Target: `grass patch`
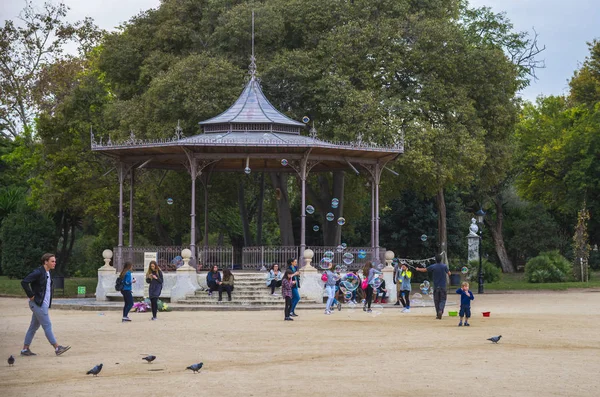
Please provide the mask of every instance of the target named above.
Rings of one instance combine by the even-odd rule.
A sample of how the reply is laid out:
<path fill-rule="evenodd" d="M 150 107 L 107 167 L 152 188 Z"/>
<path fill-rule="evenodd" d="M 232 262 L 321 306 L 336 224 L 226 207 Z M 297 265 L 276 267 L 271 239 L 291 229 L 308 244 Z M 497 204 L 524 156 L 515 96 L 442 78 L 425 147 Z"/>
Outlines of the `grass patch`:
<path fill-rule="evenodd" d="M 524 273 L 502 274 L 501 279 L 497 282 L 486 284 L 484 286 L 485 290 L 495 291 L 512 290 L 554 290 L 558 291 L 562 290 L 566 290 L 570 288 L 596 288 L 600 287 L 600 272 L 590 273 L 590 281 L 586 283 L 578 282 L 541 283 L 530 283 L 526 281 Z M 473 289 L 477 289 L 477 284 L 473 283 Z"/>
<path fill-rule="evenodd" d="M 86 286 L 86 297 L 94 297 L 97 284 L 97 278 L 65 278 L 65 284 L 64 297 L 77 297 L 77 290 L 78 286 Z M 10 279 L 5 276 L 0 276 L 0 295 L 9 296 L 22 297 L 26 296 L 25 292 L 21 286 L 21 279 Z M 61 289 L 54 291 L 54 297 L 57 298 L 63 297 Z"/>

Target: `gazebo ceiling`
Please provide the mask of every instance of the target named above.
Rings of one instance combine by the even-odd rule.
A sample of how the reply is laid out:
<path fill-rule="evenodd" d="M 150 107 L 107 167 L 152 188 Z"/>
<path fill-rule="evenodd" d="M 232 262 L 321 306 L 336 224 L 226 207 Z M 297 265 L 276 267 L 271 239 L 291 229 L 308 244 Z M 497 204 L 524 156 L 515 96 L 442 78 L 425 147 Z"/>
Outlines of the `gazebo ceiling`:
<path fill-rule="evenodd" d="M 212 171 L 244 171 L 247 162 L 252 171 L 261 171 L 294 172 L 293 167 L 281 163 L 284 158 L 289 162 L 302 159 L 306 157 L 311 161 L 319 161 L 313 166 L 312 171 L 351 170 L 356 171 L 354 164 L 366 164 L 387 163 L 403 153 L 403 142 L 401 141 L 390 147 L 386 147 L 360 142 L 333 143 L 317 139 L 315 130 L 311 129 L 311 136 L 299 135 L 305 124 L 293 120 L 277 111 L 264 95 L 256 78 L 252 76 L 239 98 L 229 109 L 217 116 L 199 123 L 206 133 L 189 137 L 183 137 L 179 128 L 174 138 L 157 140 L 138 140 L 132 133 L 129 139 L 119 142 L 114 142 L 109 138 L 107 142 L 96 142 L 93 133 L 91 139 L 92 150 L 114 158 L 118 161 L 147 168 L 185 170 L 189 165 L 190 157 L 203 161 L 211 161 Z"/>

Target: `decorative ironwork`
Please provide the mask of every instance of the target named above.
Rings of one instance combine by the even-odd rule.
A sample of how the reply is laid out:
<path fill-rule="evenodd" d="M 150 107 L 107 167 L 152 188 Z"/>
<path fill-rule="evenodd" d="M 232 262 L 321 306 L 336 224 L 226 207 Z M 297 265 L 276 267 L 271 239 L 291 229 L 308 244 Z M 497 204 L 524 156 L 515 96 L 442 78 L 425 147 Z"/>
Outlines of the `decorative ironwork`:
<path fill-rule="evenodd" d="M 312 139 L 316 139 L 317 137 L 317 131 L 315 127 L 314 126 L 314 120 L 312 123 L 312 126 L 309 131 L 309 135 Z"/>
<path fill-rule="evenodd" d="M 184 137 L 183 132 L 183 131 L 180 125 L 180 121 L 178 120 L 177 126 L 175 129 L 175 135 L 174 140 L 180 140 Z"/>
<path fill-rule="evenodd" d="M 216 265 L 221 269 L 227 268 L 234 269 L 234 252 L 232 246 L 199 246 L 197 249 L 197 263 L 198 261 L 197 270 L 199 271 L 203 270 L 208 271 L 212 266 Z"/>
<path fill-rule="evenodd" d="M 139 247 L 121 247 L 123 261 L 119 264 L 115 264 L 118 266 L 117 271 L 120 272 L 125 261 L 129 261 L 133 263 L 133 271 L 144 271 L 144 253 L 149 252 L 157 252 L 157 264 L 163 272 L 173 272 L 183 265 L 183 260 L 181 256 L 181 251 L 184 249 L 190 247 L 182 246 L 143 246 Z M 114 247 L 114 252 L 117 252 L 118 247 Z"/>
<path fill-rule="evenodd" d="M 299 254 L 299 246 L 255 246 L 251 247 L 244 247 L 242 250 L 242 268 L 245 270 L 258 270 L 267 271 L 274 263 L 279 264 L 280 269 L 285 269 L 287 260 L 291 258 L 298 258 Z"/>

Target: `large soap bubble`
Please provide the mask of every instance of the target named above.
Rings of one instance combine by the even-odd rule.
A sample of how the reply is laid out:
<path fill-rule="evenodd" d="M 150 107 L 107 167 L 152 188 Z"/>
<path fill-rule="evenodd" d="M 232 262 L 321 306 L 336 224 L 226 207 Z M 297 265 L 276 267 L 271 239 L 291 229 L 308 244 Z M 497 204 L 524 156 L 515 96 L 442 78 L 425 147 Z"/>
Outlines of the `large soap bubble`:
<path fill-rule="evenodd" d="M 333 221 L 334 219 L 334 214 L 330 212 L 326 214 L 326 217 L 327 221 Z"/>
<path fill-rule="evenodd" d="M 288 160 L 286 159 L 282 159 L 281 161 L 281 165 L 283 166 L 287 166 L 288 164 Z"/>
<path fill-rule="evenodd" d="M 318 232 L 320 228 L 319 227 L 318 225 L 314 225 L 313 227 L 313 231 Z"/>
<path fill-rule="evenodd" d="M 339 244 L 336 248 L 336 251 L 339 253 L 343 252 L 345 249 L 345 247 L 344 246 L 340 244 L 340 246 Z"/>
<path fill-rule="evenodd" d="M 167 200 L 167 204 L 170 205 L 172 205 L 174 201 L 172 198 L 168 198 Z"/>
<path fill-rule="evenodd" d="M 328 258 L 323 257 L 320 262 L 319 265 L 320 268 L 324 270 L 328 270 L 332 268 L 333 265 L 331 260 L 328 260 Z"/>
<path fill-rule="evenodd" d="M 333 198 L 331 203 L 331 207 L 334 209 L 338 208 L 339 204 L 339 200 L 337 198 Z"/>
<path fill-rule="evenodd" d="M 339 217 L 337 221 L 338 225 L 342 226 L 343 225 L 347 222 L 346 221 L 344 217 Z"/>
<path fill-rule="evenodd" d="M 334 256 L 335 255 L 333 251 L 327 251 L 325 252 L 324 252 L 323 256 L 329 259 L 329 260 L 333 260 Z"/>
<path fill-rule="evenodd" d="M 244 171 L 246 174 L 250 174 L 251 173 L 251 169 L 249 167 L 245 167 Z"/>
<path fill-rule="evenodd" d="M 421 241 L 425 242 L 427 240 L 428 236 L 426 234 L 422 234 L 424 235 L 421 235 L 420 240 L 421 238 Z"/>
<path fill-rule="evenodd" d="M 365 259 L 367 255 L 366 251 L 364 250 L 359 250 L 357 255 L 359 259 Z"/>
<path fill-rule="evenodd" d="M 463 268 L 462 266 L 461 273 L 463 274 L 467 274 L 469 271 L 468 267 L 464 266 Z"/>
<path fill-rule="evenodd" d="M 347 252 L 343 255 L 343 259 L 342 259 L 345 264 L 348 265 L 352 264 L 354 261 L 354 256 L 352 253 L 348 252 Z"/>
<path fill-rule="evenodd" d="M 358 276 L 353 273 L 348 273 L 343 276 L 342 276 L 340 285 L 347 289 L 345 290 L 351 291 L 351 292 L 356 290 L 360 284 Z"/>
<path fill-rule="evenodd" d="M 312 205 L 308 205 L 306 208 L 306 213 L 309 214 L 313 214 L 315 210 L 313 206 Z"/>

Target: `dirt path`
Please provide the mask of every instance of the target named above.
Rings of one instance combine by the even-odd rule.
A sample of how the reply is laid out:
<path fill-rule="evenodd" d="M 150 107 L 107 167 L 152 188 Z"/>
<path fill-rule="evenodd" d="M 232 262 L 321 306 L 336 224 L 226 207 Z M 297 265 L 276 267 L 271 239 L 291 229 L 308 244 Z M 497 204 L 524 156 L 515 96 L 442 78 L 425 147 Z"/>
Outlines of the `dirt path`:
<path fill-rule="evenodd" d="M 300 303 L 296 322 L 283 322 L 283 312 L 182 312 L 160 313 L 158 322 L 150 322 L 148 313 L 131 315 L 133 323 L 121 324 L 119 312 L 51 311 L 53 327 L 60 344 L 71 344 L 72 350 L 60 357 L 55 357 L 40 328 L 31 348 L 39 356 L 22 358 L 18 355 L 31 315 L 24 299 L 0 298 L 0 396 L 112 396 L 136 394 L 147 396 L 282 396 L 376 395 L 381 396 L 593 396 L 600 391 L 600 294 L 587 292 L 516 294 L 475 296 L 472 326 L 458 328 L 456 319 L 445 316 L 441 321 L 435 320 L 432 308 L 413 309 L 412 314 L 402 314 L 390 305 L 378 316 L 345 309 L 329 317 L 316 310 L 302 311 Z M 183 369 L 198 360 L 204 362 L 205 368 L 197 375 Z M 104 367 L 99 377 L 86 376 L 85 371 L 102 362 Z M 159 356 L 153 364 L 146 364 L 141 358 L 145 352 Z M 498 346 L 487 342 L 486 338 L 500 334 L 504 335 Z M 6 360 L 11 353 L 18 359 L 14 367 L 8 367 Z M 491 318 L 483 319 L 481 311 L 491 311 Z"/>

